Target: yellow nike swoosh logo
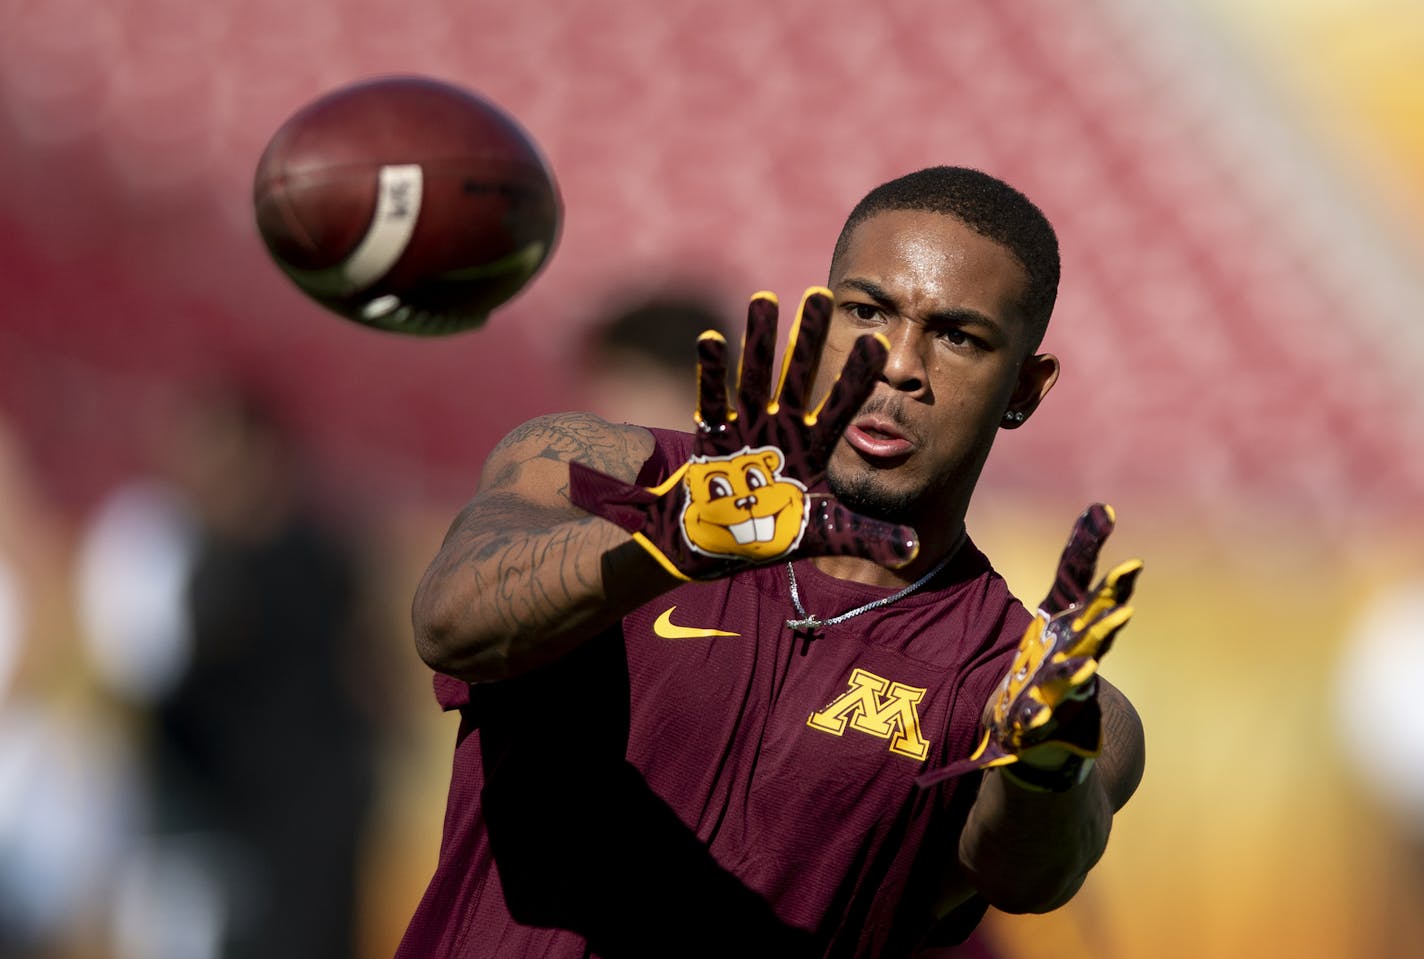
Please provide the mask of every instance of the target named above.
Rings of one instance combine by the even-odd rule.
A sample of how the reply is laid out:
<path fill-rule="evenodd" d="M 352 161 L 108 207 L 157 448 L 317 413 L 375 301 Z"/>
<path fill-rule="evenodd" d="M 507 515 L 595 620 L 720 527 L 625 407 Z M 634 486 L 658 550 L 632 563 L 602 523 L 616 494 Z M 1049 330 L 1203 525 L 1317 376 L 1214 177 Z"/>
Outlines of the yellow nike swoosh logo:
<path fill-rule="evenodd" d="M 670 640 L 715 637 L 737 637 L 739 633 L 710 628 L 681 626 L 671 622 L 671 615 L 677 607 L 673 605 L 658 616 L 653 625 L 654 632 L 659 637 Z"/>

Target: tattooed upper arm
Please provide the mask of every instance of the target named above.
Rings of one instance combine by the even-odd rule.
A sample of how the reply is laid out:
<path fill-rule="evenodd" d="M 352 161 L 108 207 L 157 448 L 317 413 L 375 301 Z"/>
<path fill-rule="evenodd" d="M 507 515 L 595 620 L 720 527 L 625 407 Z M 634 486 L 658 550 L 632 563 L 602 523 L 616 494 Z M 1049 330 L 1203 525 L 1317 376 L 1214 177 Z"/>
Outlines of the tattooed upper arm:
<path fill-rule="evenodd" d="M 511 431 L 491 452 L 481 476 L 479 494 L 481 498 L 512 494 L 530 504 L 548 507 L 567 507 L 568 462 L 578 460 L 602 472 L 629 481 L 634 479 L 653 447 L 652 435 L 640 427 L 611 424 L 596 416 L 584 413 L 564 413 L 544 416 L 529 421 Z"/>

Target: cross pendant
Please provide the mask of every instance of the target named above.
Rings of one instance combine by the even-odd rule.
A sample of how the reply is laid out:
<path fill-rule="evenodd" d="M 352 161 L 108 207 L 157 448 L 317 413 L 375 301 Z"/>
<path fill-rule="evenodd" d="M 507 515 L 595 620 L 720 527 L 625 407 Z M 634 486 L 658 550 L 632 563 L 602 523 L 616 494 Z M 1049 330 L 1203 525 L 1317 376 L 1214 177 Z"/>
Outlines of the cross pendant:
<path fill-rule="evenodd" d="M 813 614 L 807 614 L 803 619 L 786 619 L 786 626 L 794 632 L 803 632 L 801 631 L 813 632 L 819 629 L 825 624 Z"/>

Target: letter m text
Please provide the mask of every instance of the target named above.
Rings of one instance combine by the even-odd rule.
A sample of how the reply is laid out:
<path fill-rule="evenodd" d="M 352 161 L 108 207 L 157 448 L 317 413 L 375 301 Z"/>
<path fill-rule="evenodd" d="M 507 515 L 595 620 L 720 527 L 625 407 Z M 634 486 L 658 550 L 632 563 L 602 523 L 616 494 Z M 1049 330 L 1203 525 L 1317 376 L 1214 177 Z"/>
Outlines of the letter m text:
<path fill-rule="evenodd" d="M 926 689 L 896 683 L 858 668 L 852 671 L 847 690 L 823 709 L 812 714 L 807 721 L 810 727 L 838 736 L 842 735 L 847 727 L 888 740 L 891 752 L 919 760 L 926 759 L 930 744 L 923 738 L 916 706 L 924 697 Z"/>

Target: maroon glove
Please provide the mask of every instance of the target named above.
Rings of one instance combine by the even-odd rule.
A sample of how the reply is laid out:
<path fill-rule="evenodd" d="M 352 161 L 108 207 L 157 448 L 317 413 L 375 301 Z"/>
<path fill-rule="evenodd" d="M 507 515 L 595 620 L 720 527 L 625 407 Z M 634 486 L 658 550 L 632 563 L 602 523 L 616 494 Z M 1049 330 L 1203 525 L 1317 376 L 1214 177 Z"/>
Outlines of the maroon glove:
<path fill-rule="evenodd" d="M 1032 784 L 1039 779 L 1067 785 L 1084 774 L 1101 749 L 1101 724 L 1096 678 L 1099 662 L 1134 611 L 1127 603 L 1143 563 L 1133 559 L 1118 565 L 1090 589 L 1101 546 L 1115 525 L 1113 510 L 1104 504 L 1094 504 L 1080 515 L 1061 556 L 1055 582 L 1022 639 L 1010 670 L 1001 682 L 986 712 L 984 736 L 972 757 L 920 775 L 917 783 L 923 787 L 978 769 L 1024 762 L 1021 779 Z M 1071 767 L 1072 774 L 1065 777 L 1052 767 Z"/>
<path fill-rule="evenodd" d="M 699 337 L 697 433 L 690 460 L 658 487 L 648 488 L 628 484 L 576 462 L 570 464 L 570 498 L 574 504 L 621 526 L 668 571 L 682 579 L 715 579 L 745 567 L 802 556 L 854 554 L 895 569 L 914 559 L 919 541 L 912 528 L 878 521 L 850 511 L 829 494 L 817 491 L 833 448 L 875 384 L 888 355 L 888 343 L 877 335 L 857 339 L 835 384 L 819 406 L 808 409 L 808 396 L 828 330 L 833 300 L 829 291 L 818 287 L 806 291 L 790 336 L 779 382 L 772 388 L 772 364 L 776 342 L 778 306 L 776 296 L 762 291 L 750 300 L 735 409 L 728 409 L 726 339 L 712 330 Z"/>

